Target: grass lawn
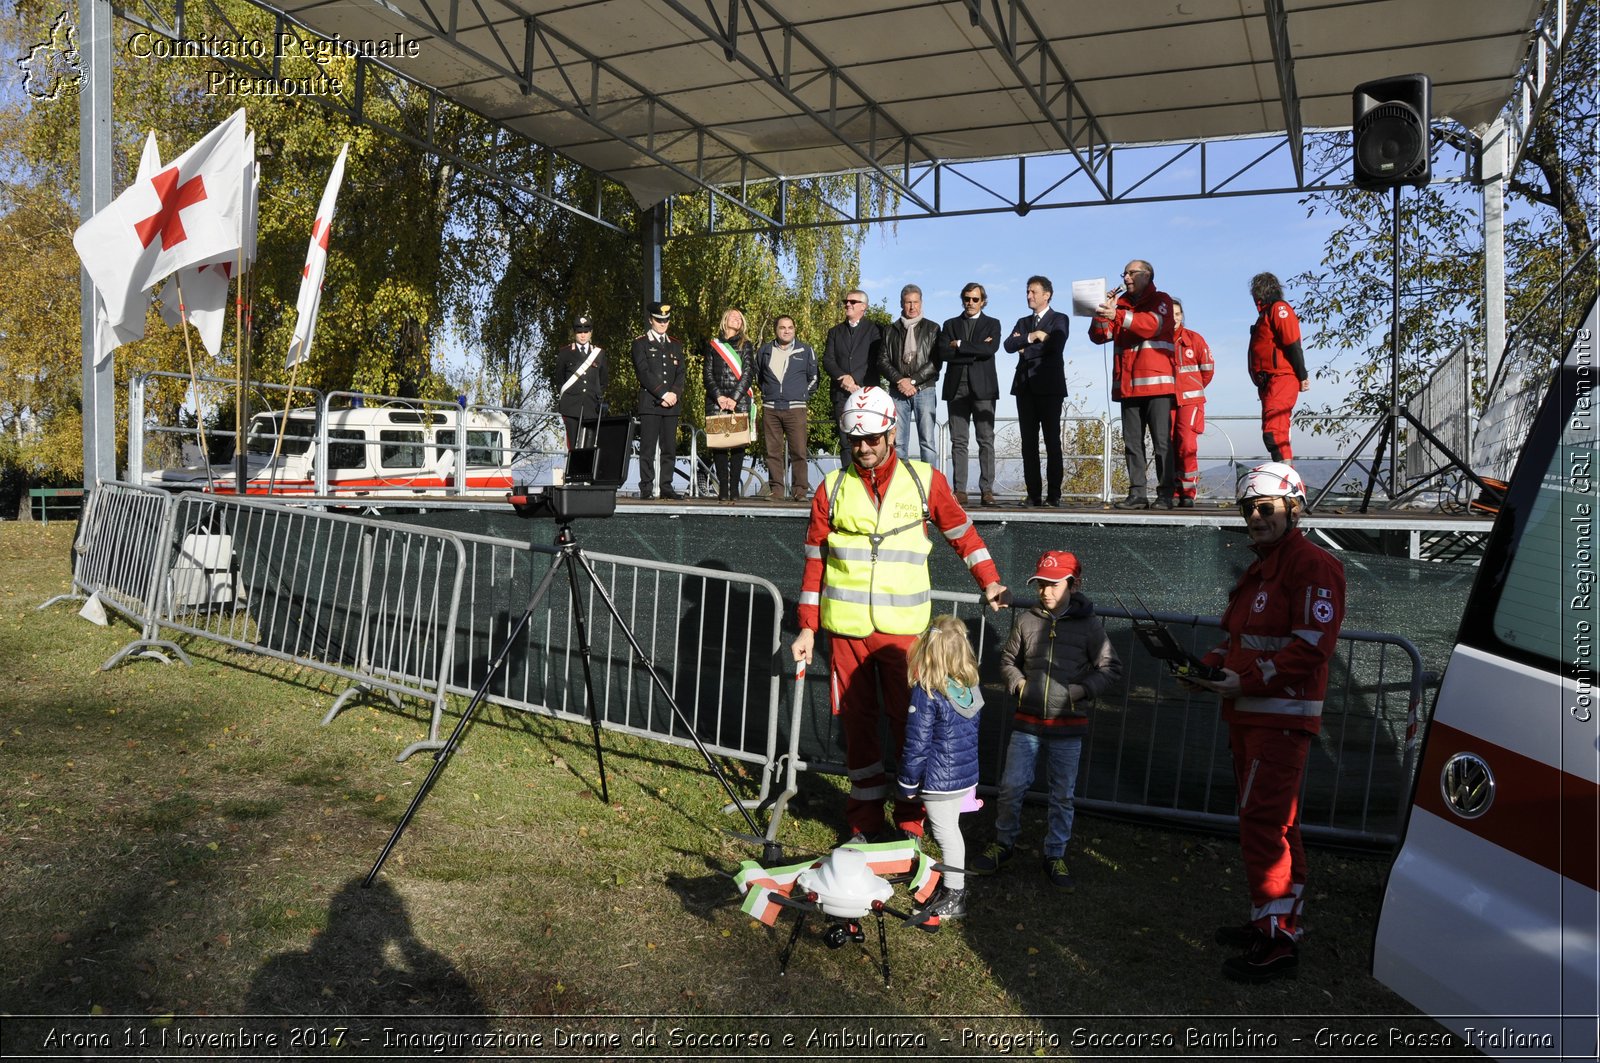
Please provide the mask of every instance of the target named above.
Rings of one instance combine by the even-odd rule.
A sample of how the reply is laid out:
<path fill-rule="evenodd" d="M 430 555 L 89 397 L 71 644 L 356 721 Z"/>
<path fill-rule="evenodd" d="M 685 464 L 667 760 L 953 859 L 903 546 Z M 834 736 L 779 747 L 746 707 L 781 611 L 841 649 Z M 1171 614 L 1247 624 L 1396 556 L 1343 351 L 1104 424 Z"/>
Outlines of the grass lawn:
<path fill-rule="evenodd" d="M 320 674 L 193 640 L 193 668 L 137 659 L 107 673 L 98 666 L 136 634 L 126 621 L 92 627 L 69 605 L 34 608 L 67 587 L 72 524 L 0 524 L 0 661 L 5 707 L 0 744 L 0 940 L 0 1012 L 78 1017 L 71 1022 L 6 1019 L 3 1051 L 20 1053 L 53 1030 L 113 1031 L 135 1046 L 247 1023 L 195 1016 L 323 1016 L 317 1023 L 248 1019 L 248 1030 L 275 1030 L 280 1046 L 341 1026 L 336 1054 L 435 1055 L 427 1038 L 521 1031 L 523 1047 L 485 1048 L 483 1054 L 827 1056 L 1036 1053 L 1070 1059 L 1134 1054 L 1136 1038 L 1176 1037 L 1180 1053 L 1215 1054 L 1191 1033 L 1277 1038 L 1274 1054 L 1331 1054 L 1310 1041 L 1314 1029 L 1438 1031 L 1366 973 L 1385 862 L 1371 857 L 1316 849 L 1300 980 L 1249 988 L 1222 980 L 1211 930 L 1246 913 L 1242 874 L 1234 840 L 1080 815 L 1069 857 L 1079 884 L 1071 895 L 1050 888 L 1031 849 L 997 878 L 972 881 L 971 915 L 934 935 L 890 925 L 891 987 L 876 972 L 876 936 L 834 952 L 822 946 L 815 920 L 797 945 L 787 978 L 777 973 L 791 918 L 769 930 L 740 913 L 727 875 L 754 852 L 721 831 L 741 824 L 721 812 L 722 793 L 692 753 L 605 734 L 611 803 L 601 803 L 589 729 L 494 709 L 484 713 L 371 890 L 359 885 L 432 761 L 425 754 L 397 764 L 394 755 L 426 730 L 422 706 L 368 702 L 320 725 L 340 684 Z M 812 776 L 785 824 L 785 844 L 826 850 L 842 828 L 841 781 Z M 989 811 L 967 817 L 969 843 L 988 841 Z M 1030 808 L 1024 843 L 1037 846 L 1043 810 Z M 927 1048 L 902 1052 L 901 1036 L 926 1038 Z M 445 1055 L 468 1052 L 459 1041 L 439 1041 Z"/>

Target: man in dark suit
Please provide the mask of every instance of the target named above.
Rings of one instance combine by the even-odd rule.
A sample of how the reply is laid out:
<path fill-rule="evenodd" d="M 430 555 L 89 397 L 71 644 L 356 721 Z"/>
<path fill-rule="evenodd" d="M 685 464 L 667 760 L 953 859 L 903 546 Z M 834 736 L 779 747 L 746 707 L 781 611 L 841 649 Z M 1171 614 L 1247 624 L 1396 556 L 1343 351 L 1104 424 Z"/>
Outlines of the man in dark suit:
<path fill-rule="evenodd" d="M 1004 349 L 1020 357 L 1010 392 L 1017 400 L 1023 468 L 1027 494 L 1024 506 L 1059 506 L 1063 467 L 1060 423 L 1063 403 L 1067 393 L 1064 365 L 1064 351 L 1070 328 L 1070 318 L 1049 308 L 1054 289 L 1048 277 L 1034 276 L 1028 279 L 1026 297 L 1031 313 L 1019 319 L 1012 333 L 1004 341 Z M 1042 486 L 1038 447 L 1041 432 L 1044 438 L 1047 465 L 1045 482 Z"/>
<path fill-rule="evenodd" d="M 845 320 L 832 327 L 827 334 L 822 353 L 822 369 L 829 377 L 831 397 L 835 423 L 842 415 L 850 395 L 862 387 L 877 384 L 876 366 L 882 339 L 881 327 L 876 323 L 865 319 L 868 302 L 866 294 L 859 290 L 852 290 L 844 296 Z M 847 440 L 841 436 L 841 462 L 847 468 L 852 460 Z"/>
<path fill-rule="evenodd" d="M 641 500 L 652 498 L 656 478 L 658 449 L 661 459 L 659 491 L 661 499 L 678 499 L 682 497 L 671 485 L 675 467 L 676 435 L 682 396 L 687 382 L 685 357 L 681 344 L 667 335 L 671 306 L 665 303 L 651 303 L 648 308 L 650 320 L 649 329 L 632 342 L 631 357 L 639 383 L 637 413 L 640 423 L 639 484 Z"/>
<path fill-rule="evenodd" d="M 980 283 L 968 283 L 961 292 L 963 313 L 943 323 L 936 347 L 936 359 L 945 366 L 941 396 L 948 405 L 953 469 L 951 479 L 954 495 L 963 506 L 967 501 L 969 423 L 975 427 L 979 452 L 981 505 L 991 507 L 997 504 L 993 489 L 995 471 L 994 434 L 995 411 L 999 393 L 995 357 L 1001 339 L 1001 323 L 981 312 L 986 304 L 986 291 Z"/>
<path fill-rule="evenodd" d="M 605 391 L 610 378 L 610 366 L 605 352 L 592 342 L 593 323 L 589 316 L 580 316 L 574 324 L 574 342 L 557 349 L 553 382 L 558 391 L 557 407 L 565 428 L 566 442 L 569 451 L 584 442 L 579 437 L 583 425 L 590 425 L 592 431 L 602 411 Z"/>

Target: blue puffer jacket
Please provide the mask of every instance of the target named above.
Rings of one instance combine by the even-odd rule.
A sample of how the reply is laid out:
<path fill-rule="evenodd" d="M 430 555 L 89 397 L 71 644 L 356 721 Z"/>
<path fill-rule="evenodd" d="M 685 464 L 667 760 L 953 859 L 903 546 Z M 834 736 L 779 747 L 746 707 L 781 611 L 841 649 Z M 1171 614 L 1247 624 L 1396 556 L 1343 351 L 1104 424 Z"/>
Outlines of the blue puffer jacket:
<path fill-rule="evenodd" d="M 979 732 L 978 719 L 983 703 L 981 692 L 952 682 L 945 692 L 931 694 L 919 685 L 913 687 L 897 784 L 900 797 L 907 800 L 956 795 L 976 785 L 979 777 L 978 754 Z"/>

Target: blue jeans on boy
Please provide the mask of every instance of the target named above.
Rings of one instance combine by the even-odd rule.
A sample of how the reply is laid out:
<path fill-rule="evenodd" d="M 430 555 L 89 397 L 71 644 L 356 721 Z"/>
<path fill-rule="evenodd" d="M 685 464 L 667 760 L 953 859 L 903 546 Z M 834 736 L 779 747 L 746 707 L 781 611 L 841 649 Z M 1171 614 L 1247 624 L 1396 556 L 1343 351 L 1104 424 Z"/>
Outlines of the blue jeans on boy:
<path fill-rule="evenodd" d="M 1042 854 L 1047 859 L 1063 856 L 1071 836 L 1074 813 L 1073 795 L 1082 746 L 1082 737 L 1043 738 L 1015 729 L 1011 735 L 1002 779 L 998 791 L 998 808 L 996 826 L 997 841 L 1005 845 L 1013 845 L 1019 832 L 1024 795 L 1034 781 L 1037 758 L 1041 744 L 1045 747 L 1048 783 L 1048 808 L 1047 831 Z"/>
<path fill-rule="evenodd" d="M 909 458 L 910 431 L 912 424 L 916 424 L 921 460 L 937 468 L 936 432 L 937 428 L 937 388 L 931 385 L 920 389 L 910 398 L 901 395 L 897 389 L 891 389 L 897 413 L 898 427 L 896 443 L 897 455 L 902 461 Z"/>

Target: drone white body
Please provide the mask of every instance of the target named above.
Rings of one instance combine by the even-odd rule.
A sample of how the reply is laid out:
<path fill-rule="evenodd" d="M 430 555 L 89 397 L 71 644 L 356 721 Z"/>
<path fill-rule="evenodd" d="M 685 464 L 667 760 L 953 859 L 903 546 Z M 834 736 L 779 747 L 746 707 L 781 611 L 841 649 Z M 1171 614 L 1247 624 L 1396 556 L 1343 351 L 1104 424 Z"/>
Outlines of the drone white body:
<path fill-rule="evenodd" d="M 875 904 L 887 903 L 894 893 L 894 887 L 869 868 L 869 853 L 847 846 L 841 846 L 815 865 L 801 872 L 795 879 L 795 886 L 802 895 L 814 896 L 816 905 L 827 915 L 838 918 L 859 919 L 873 911 Z"/>

